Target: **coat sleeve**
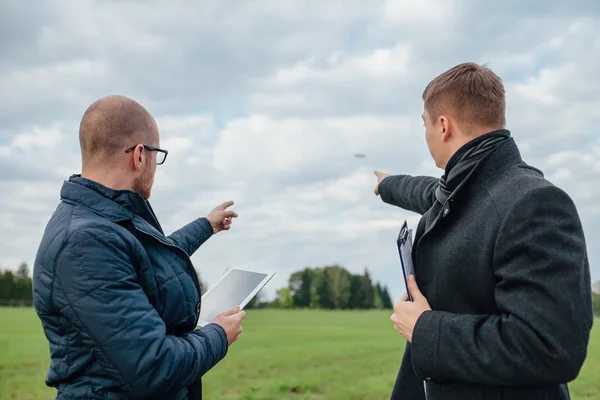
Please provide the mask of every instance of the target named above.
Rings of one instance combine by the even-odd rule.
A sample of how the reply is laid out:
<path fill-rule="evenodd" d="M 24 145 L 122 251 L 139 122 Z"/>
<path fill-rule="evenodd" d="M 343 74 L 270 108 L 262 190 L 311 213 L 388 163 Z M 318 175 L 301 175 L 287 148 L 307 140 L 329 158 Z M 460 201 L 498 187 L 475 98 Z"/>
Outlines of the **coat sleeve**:
<path fill-rule="evenodd" d="M 220 326 L 212 324 L 200 329 L 177 336 L 167 334 L 165 324 L 149 301 L 138 281 L 132 259 L 135 255 L 132 245 L 109 228 L 87 228 L 73 232 L 68 243 L 57 260 L 56 275 L 59 292 L 55 295 L 65 299 L 61 310 L 69 324 L 77 331 L 84 342 L 91 347 L 100 365 L 104 367 L 106 373 L 123 383 L 123 388 L 130 398 L 146 398 L 160 394 L 166 398 L 171 391 L 189 386 L 220 361 L 226 355 L 228 348 L 226 334 Z"/>
<path fill-rule="evenodd" d="M 583 230 L 574 204 L 564 192 L 554 186 L 534 189 L 513 206 L 500 228 L 493 256 L 493 266 L 497 280 L 495 299 L 500 313 L 496 315 L 468 315 L 437 311 L 426 311 L 418 320 L 413 333 L 412 350 L 412 361 L 416 374 L 422 379 L 428 378 L 441 382 L 454 381 L 506 386 L 555 384 L 569 382 L 576 378 L 585 359 L 593 318 L 590 273 Z"/>
<path fill-rule="evenodd" d="M 432 177 L 422 176 L 394 175 L 385 178 L 379 185 L 379 192 L 382 200 L 387 203 L 422 215 L 430 209 L 434 204 L 436 200 L 435 195 L 435 190 L 440 180 Z"/>
<path fill-rule="evenodd" d="M 211 225 L 207 218 L 203 217 L 197 219 L 169 235 L 169 238 L 174 241 L 176 245 L 180 247 L 190 256 L 207 240 L 213 235 L 213 230 Z"/>

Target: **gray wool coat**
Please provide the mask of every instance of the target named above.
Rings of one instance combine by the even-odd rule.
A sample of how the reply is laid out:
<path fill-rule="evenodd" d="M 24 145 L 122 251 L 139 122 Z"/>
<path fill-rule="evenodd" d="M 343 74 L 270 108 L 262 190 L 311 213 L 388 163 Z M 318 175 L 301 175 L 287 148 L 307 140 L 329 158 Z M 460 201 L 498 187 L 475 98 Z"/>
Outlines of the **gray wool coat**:
<path fill-rule="evenodd" d="M 569 399 L 568 382 L 576 378 L 585 359 L 593 320 L 590 274 L 584 235 L 575 205 L 566 193 L 547 181 L 541 172 L 523 162 L 514 140 L 510 138 L 481 163 L 454 191 L 444 205 L 436 201 L 434 193 L 439 180 L 432 177 L 397 175 L 384 178 L 379 187 L 381 198 L 385 202 L 423 215 L 415 234 L 413 253 L 416 281 L 433 309 L 422 314 L 415 326 L 412 342 L 407 344 L 392 396 L 392 400 L 433 399 Z"/>

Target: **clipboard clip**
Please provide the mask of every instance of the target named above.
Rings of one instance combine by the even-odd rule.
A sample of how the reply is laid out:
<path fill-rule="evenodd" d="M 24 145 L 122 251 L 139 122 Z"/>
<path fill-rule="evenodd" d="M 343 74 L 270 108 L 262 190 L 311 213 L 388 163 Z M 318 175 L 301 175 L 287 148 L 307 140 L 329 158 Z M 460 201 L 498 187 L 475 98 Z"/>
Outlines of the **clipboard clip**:
<path fill-rule="evenodd" d="M 406 241 L 408 237 L 409 233 L 408 227 L 406 226 L 404 226 L 401 230 L 399 235 L 399 239 L 402 245 L 403 244 L 406 242 Z"/>

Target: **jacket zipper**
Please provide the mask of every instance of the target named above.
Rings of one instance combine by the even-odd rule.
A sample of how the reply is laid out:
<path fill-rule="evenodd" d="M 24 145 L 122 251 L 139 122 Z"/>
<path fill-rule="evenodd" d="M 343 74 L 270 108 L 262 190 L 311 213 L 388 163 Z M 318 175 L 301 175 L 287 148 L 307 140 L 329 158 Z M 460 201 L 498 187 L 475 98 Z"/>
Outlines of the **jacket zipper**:
<path fill-rule="evenodd" d="M 191 268 L 192 272 L 192 277 L 197 289 L 200 300 L 201 298 L 201 289 L 199 281 L 189 255 L 183 249 L 176 245 L 167 242 L 159 237 L 136 226 L 132 220 L 132 224 L 136 230 L 153 238 L 163 244 L 169 247 L 173 248 L 177 250 L 181 253 L 185 255 L 185 258 L 188 264 L 188 268 Z M 197 325 L 200 313 L 197 309 L 196 319 L 194 325 L 194 326 L 198 326 Z"/>
<path fill-rule="evenodd" d="M 184 255 L 184 257 L 188 264 L 188 268 L 191 269 L 191 274 L 198 293 L 199 298 L 201 303 L 201 286 L 194 268 L 190 258 L 186 251 L 178 246 L 167 242 L 159 237 L 138 227 L 134 222 L 132 218 L 128 218 L 127 221 L 130 221 L 133 226 L 136 230 L 153 238 L 163 244 L 169 247 L 173 248 L 177 250 Z M 61 201 L 74 206 L 80 205 L 75 202 L 61 197 Z M 194 326 L 198 326 L 197 325 L 199 318 L 200 312 L 198 309 Z M 95 212 L 98 215 L 102 216 L 102 215 Z M 113 220 L 116 224 L 118 222 Z"/>

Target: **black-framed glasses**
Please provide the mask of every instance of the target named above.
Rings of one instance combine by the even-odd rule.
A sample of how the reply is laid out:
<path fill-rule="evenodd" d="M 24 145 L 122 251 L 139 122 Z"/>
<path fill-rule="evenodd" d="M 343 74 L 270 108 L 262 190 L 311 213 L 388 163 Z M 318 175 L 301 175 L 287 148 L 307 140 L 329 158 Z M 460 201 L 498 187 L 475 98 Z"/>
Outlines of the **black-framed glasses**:
<path fill-rule="evenodd" d="M 144 144 L 141 145 L 146 149 L 150 151 L 156 151 L 157 153 L 157 165 L 159 165 L 163 164 L 166 160 L 168 154 L 168 150 L 166 150 L 158 148 Z M 137 144 L 126 150 L 125 149 L 125 153 L 128 153 L 134 150 L 138 145 Z"/>

